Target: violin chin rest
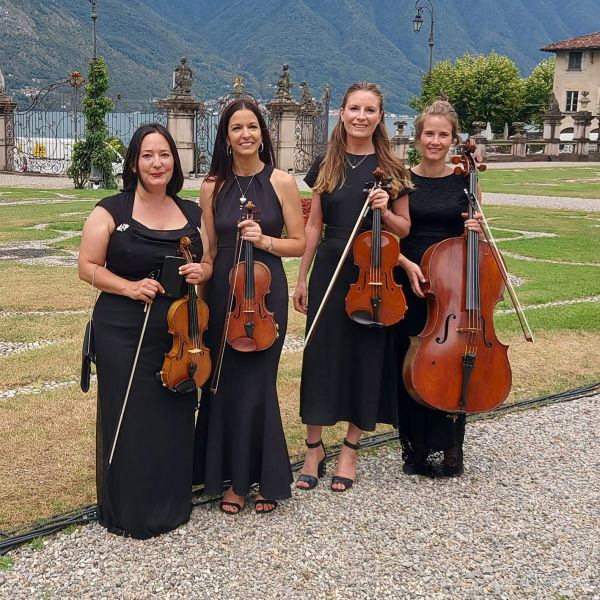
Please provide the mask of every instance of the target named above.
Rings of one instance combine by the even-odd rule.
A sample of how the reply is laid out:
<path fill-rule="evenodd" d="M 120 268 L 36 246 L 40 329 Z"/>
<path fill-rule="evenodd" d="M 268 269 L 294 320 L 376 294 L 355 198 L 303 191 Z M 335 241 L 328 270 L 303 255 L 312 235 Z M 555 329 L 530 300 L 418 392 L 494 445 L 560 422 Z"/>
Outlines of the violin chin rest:
<path fill-rule="evenodd" d="M 172 388 L 174 392 L 181 393 L 189 393 L 196 390 L 196 384 L 194 379 L 188 379 L 181 382 Z"/>
<path fill-rule="evenodd" d="M 366 326 L 372 328 L 379 328 L 384 327 L 384 324 L 379 322 L 373 321 L 371 314 L 367 311 L 358 310 L 360 311 L 354 311 L 351 315 L 351 319 L 358 324 Z"/>

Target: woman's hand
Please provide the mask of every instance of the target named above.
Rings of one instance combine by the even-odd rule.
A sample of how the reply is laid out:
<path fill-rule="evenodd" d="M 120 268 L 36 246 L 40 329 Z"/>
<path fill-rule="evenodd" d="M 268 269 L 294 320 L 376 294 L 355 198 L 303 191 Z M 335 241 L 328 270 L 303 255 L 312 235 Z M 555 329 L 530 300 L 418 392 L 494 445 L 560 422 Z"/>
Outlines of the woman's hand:
<path fill-rule="evenodd" d="M 476 212 L 471 219 L 467 218 L 469 213 L 460 213 L 465 219 L 465 229 L 477 232 L 481 239 L 483 235 L 482 222 L 483 217 L 481 213 Z"/>
<path fill-rule="evenodd" d="M 179 267 L 179 272 L 185 279 L 186 283 L 196 285 L 202 283 L 205 279 L 204 265 L 201 263 L 191 262 L 193 263 L 187 263 Z"/>
<path fill-rule="evenodd" d="M 421 298 L 426 298 L 421 288 L 421 284 L 427 282 L 421 270 L 419 265 L 405 258 L 401 259 L 401 265 L 406 272 L 413 291 L 415 295 Z"/>
<path fill-rule="evenodd" d="M 165 292 L 164 288 L 157 280 L 148 278 L 141 279 L 143 280 L 128 282 L 130 283 L 126 295 L 134 300 L 139 300 L 149 304 L 153 301 L 157 294 L 161 294 Z"/>
<path fill-rule="evenodd" d="M 293 294 L 293 304 L 296 311 L 306 315 L 308 307 L 308 295 L 306 283 L 305 281 L 298 281 L 295 290 Z"/>
<path fill-rule="evenodd" d="M 387 216 L 390 197 L 387 191 L 381 188 L 376 188 L 369 193 L 369 197 L 370 205 L 372 210 L 381 209 L 381 214 L 382 218 Z"/>
<path fill-rule="evenodd" d="M 251 220 L 244 220 L 238 224 L 238 228 L 240 228 L 243 241 L 250 241 L 254 247 L 265 250 L 269 247 L 270 240 L 270 236 L 263 235 L 260 226 L 257 221 Z"/>

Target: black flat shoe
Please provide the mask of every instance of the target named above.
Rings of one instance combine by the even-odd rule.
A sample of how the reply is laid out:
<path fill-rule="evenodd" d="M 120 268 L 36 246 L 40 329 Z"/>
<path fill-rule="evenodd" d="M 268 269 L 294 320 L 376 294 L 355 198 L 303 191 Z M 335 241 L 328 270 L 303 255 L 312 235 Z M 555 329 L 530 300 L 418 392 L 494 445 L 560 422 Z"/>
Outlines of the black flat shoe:
<path fill-rule="evenodd" d="M 225 513 L 228 514 L 232 515 L 236 515 L 240 513 L 243 507 L 238 503 L 227 501 L 221 501 L 220 506 L 220 510 Z M 225 507 L 228 506 L 233 507 L 237 510 L 226 510 Z"/>
<path fill-rule="evenodd" d="M 269 513 L 273 511 L 277 508 L 278 504 L 277 500 L 272 500 L 261 498 L 263 499 L 256 499 L 254 503 L 255 511 L 260 514 L 265 514 Z M 259 506 L 263 507 L 259 511 Z"/>
<path fill-rule="evenodd" d="M 309 490 L 315 488 L 318 482 L 318 479 L 324 476 L 326 465 L 327 453 L 322 440 L 317 441 L 319 442 L 309 443 L 306 439 L 305 442 L 307 448 L 312 449 L 321 446 L 324 452 L 324 458 L 319 462 L 317 472 L 317 477 L 307 474 L 301 473 L 298 477 L 296 484 L 296 487 L 301 490 Z M 298 481 L 308 484 L 307 486 L 297 486 Z"/>
<path fill-rule="evenodd" d="M 355 480 L 348 478 L 340 476 L 334 475 L 331 480 L 331 492 L 344 492 L 350 489 L 355 481 Z M 348 447 L 356 451 L 360 448 L 360 444 L 354 444 L 350 442 L 346 439 L 344 439 L 343 444 Z M 336 484 L 342 484 L 345 488 L 340 488 L 332 487 Z"/>
<path fill-rule="evenodd" d="M 462 448 L 458 447 L 453 447 L 447 450 L 444 450 L 444 456 L 442 468 L 442 472 L 444 476 L 449 477 L 457 476 L 461 475 L 464 471 L 463 455 Z"/>

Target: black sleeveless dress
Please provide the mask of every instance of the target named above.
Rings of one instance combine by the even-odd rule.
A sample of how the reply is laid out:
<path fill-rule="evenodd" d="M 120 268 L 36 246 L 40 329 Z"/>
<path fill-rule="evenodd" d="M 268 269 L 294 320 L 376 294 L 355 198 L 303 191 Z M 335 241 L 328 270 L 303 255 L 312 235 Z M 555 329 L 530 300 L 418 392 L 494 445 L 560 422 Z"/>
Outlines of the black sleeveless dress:
<path fill-rule="evenodd" d="M 414 295 L 404 269 L 397 268 L 396 280 L 403 285 L 408 307 L 405 317 L 397 326 L 399 355 L 398 399 L 399 415 L 399 435 L 405 458 L 415 454 L 423 456 L 428 453 L 462 446 L 465 427 L 465 418 L 462 414 L 454 421 L 449 413 L 425 407 L 413 400 L 404 386 L 401 374 L 404 359 L 410 345 L 410 336 L 421 334 L 427 319 L 427 308 L 426 301 Z M 409 235 L 401 241 L 401 252 L 411 261 L 419 264 L 424 253 L 430 246 L 448 238 L 460 236 L 464 231 L 464 219 L 460 214 L 467 211 L 464 177 L 452 174 L 439 178 L 426 178 L 411 172 L 411 177 L 415 187 L 409 195 L 411 226 Z"/>
<path fill-rule="evenodd" d="M 267 349 L 255 352 L 238 352 L 226 343 L 218 389 L 215 395 L 210 392 L 210 380 L 203 388 L 197 423 L 194 468 L 194 484 L 204 484 L 205 494 L 219 495 L 230 482 L 236 495 L 246 495 L 253 484 L 259 484 L 261 493 L 267 499 L 282 499 L 290 497 L 291 469 L 279 408 L 276 384 L 278 366 L 287 326 L 289 292 L 281 258 L 254 247 L 253 258 L 267 265 L 271 272 L 271 291 L 266 297 L 267 308 L 274 313 L 274 317 L 279 326 L 279 338 Z M 218 242 L 212 278 L 207 286 L 206 300 L 210 311 L 209 326 L 206 339 L 215 365 L 221 340 L 228 299 L 229 275 L 233 262 L 240 208 L 240 190 L 234 178 L 230 177 L 224 183 L 214 201 L 214 216 Z M 281 204 L 270 182 L 273 166 L 266 165 L 254 178 L 237 176 L 241 187 L 261 212 L 258 216 L 263 234 L 280 239 L 284 223 Z"/>
<path fill-rule="evenodd" d="M 107 466 L 145 315 L 143 303 L 124 296 L 102 292 L 94 308 L 93 322 L 97 360 L 98 392 L 97 419 L 97 489 L 100 523 L 112 532 L 144 539 L 172 530 L 189 519 L 191 508 L 192 463 L 194 422 L 197 393 L 181 394 L 169 391 L 158 382 L 155 375 L 161 369 L 165 353 L 171 349 L 173 338 L 168 332 L 166 316 L 173 298 L 157 297 L 152 305 L 111 467 Z M 116 226 L 108 245 L 106 267 L 112 272 L 129 280 L 138 280 L 158 273 L 166 255 L 176 255 L 180 238 L 187 235 L 192 241 L 193 254 L 202 257 L 202 246 L 197 228 L 200 222 L 200 209 L 195 203 L 175 197 L 175 201 L 188 219 L 189 224 L 179 230 L 151 230 L 131 218 L 134 193 L 123 193 L 101 200 L 98 204 L 110 213 Z"/>
<path fill-rule="evenodd" d="M 304 424 L 327 426 L 342 421 L 351 422 L 362 430 L 373 431 L 378 423 L 395 424 L 396 389 L 397 367 L 394 359 L 396 338 L 391 327 L 371 328 L 358 324 L 349 318 L 345 310 L 345 298 L 351 284 L 357 282 L 358 272 L 351 251 L 344 264 L 315 330 L 311 341 L 304 351 L 301 382 L 300 415 Z M 345 183 L 342 187 L 338 184 L 333 192 L 320 194 L 325 233 L 318 247 L 308 286 L 308 304 L 307 333 L 310 327 L 357 219 L 366 197 L 363 191 L 366 182 L 373 181 L 373 172 L 378 165 L 375 154 L 364 157 L 351 155 L 353 164 L 361 163 L 355 168 L 347 167 Z M 315 185 L 322 157 L 318 157 L 305 177 L 305 182 L 311 187 Z M 363 225 L 364 230 L 372 229 L 372 218 L 370 210 Z"/>

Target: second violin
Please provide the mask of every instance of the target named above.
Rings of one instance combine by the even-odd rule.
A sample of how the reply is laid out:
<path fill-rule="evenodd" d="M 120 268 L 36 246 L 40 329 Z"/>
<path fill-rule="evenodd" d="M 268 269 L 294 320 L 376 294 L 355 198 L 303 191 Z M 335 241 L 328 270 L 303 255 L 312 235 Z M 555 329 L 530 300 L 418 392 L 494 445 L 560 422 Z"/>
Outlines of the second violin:
<path fill-rule="evenodd" d="M 393 270 L 399 263 L 400 247 L 397 238 L 390 233 L 382 230 L 381 208 L 373 211 L 373 221 L 372 230 L 361 233 L 353 243 L 354 262 L 359 267 L 359 275 L 356 283 L 351 285 L 345 300 L 346 312 L 354 322 L 371 327 L 381 327 L 395 324 L 403 318 L 407 307 L 406 300 L 401 286 L 394 281 Z M 377 188 L 390 189 L 389 181 L 384 178 L 383 172 L 379 167 L 374 171 L 375 183 L 367 192 Z"/>
<path fill-rule="evenodd" d="M 250 352 L 263 350 L 270 347 L 278 337 L 278 326 L 271 311 L 266 308 L 265 297 L 270 292 L 271 278 L 271 273 L 269 269 L 264 263 L 253 259 L 253 244 L 249 241 L 243 241 L 245 255 L 244 260 L 237 263 L 230 272 L 230 284 L 235 302 L 234 308 L 229 315 L 226 340 L 235 349 L 241 352 Z M 248 200 L 244 206 L 248 220 L 253 220 L 255 215 L 259 213 L 252 201 Z"/>

